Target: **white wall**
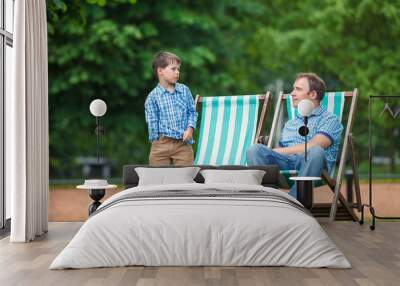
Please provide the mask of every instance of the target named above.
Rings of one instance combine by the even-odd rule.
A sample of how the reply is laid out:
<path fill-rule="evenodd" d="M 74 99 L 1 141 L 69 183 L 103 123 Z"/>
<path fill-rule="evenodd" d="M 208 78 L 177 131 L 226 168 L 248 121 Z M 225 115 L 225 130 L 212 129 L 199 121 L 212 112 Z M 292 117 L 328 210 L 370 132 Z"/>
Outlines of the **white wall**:
<path fill-rule="evenodd" d="M 12 84 L 12 71 L 14 62 L 13 59 L 13 48 L 7 45 L 6 44 L 5 59 L 5 97 L 5 118 L 7 118 L 7 113 L 12 112 L 10 108 L 10 100 Z M 5 0 L 5 30 L 13 35 L 14 29 L 14 0 Z M 9 184 L 7 178 L 10 178 L 10 171 L 6 167 L 4 171 L 5 173 L 5 208 L 6 219 L 11 218 L 11 196 Z M 6 120 L 5 125 L 5 141 L 7 141 L 9 131 L 9 127 Z M 11 150 L 5 150 L 5 161 L 7 161 L 7 153 Z"/>
<path fill-rule="evenodd" d="M 14 1 L 12 0 L 5 0 L 5 16 L 6 14 L 5 21 L 5 28 L 7 32 L 13 33 L 13 18 L 8 16 L 14 14 Z"/>
<path fill-rule="evenodd" d="M 6 97 L 5 104 L 5 113 L 12 112 L 9 107 L 10 103 L 10 99 L 12 84 L 11 78 L 13 65 L 13 55 L 12 53 L 13 49 L 7 45 L 6 48 L 6 57 L 5 63 L 6 61 L 5 78 L 5 93 Z M 5 206 L 6 208 L 6 219 L 11 218 L 11 196 L 10 189 L 7 178 L 10 178 L 6 167 L 5 174 L 5 196 L 6 202 Z M 11 131 L 7 127 L 7 122 L 5 122 L 5 140 L 10 137 L 6 135 Z M 5 160 L 7 160 L 7 152 L 10 150 L 7 150 L 5 156 Z"/>

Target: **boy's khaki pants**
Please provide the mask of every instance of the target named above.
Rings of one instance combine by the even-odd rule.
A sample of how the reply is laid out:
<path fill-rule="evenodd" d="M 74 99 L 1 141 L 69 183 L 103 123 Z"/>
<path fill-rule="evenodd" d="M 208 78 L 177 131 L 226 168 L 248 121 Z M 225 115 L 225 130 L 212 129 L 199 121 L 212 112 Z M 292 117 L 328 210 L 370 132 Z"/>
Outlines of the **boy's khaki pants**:
<path fill-rule="evenodd" d="M 154 141 L 153 140 L 149 157 L 149 165 L 154 166 L 177 165 L 187 165 L 185 166 L 193 165 L 194 160 L 194 156 L 192 146 L 180 140 L 169 138 L 170 137 L 161 136 L 158 141 Z"/>

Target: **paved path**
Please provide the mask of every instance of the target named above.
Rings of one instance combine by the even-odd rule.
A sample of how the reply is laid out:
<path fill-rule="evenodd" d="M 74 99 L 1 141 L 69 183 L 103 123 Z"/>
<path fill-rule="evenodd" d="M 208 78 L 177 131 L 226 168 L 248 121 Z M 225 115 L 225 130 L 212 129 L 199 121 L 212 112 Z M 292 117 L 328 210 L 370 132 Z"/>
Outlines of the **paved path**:
<path fill-rule="evenodd" d="M 91 201 L 86 190 L 70 189 L 53 189 L 50 191 L 49 202 L 49 221 L 85 221 L 87 218 L 87 209 Z M 377 215 L 382 216 L 400 216 L 400 184 L 388 183 L 376 183 L 374 186 L 374 191 L 373 204 L 376 210 Z M 315 202 L 331 202 L 332 198 L 331 192 L 330 192 L 326 186 L 315 189 Z M 362 199 L 363 203 L 368 203 L 368 184 L 361 184 Z M 118 189 L 116 190 L 107 190 L 105 198 L 106 198 L 122 189 Z M 342 191 L 345 193 L 344 185 Z"/>

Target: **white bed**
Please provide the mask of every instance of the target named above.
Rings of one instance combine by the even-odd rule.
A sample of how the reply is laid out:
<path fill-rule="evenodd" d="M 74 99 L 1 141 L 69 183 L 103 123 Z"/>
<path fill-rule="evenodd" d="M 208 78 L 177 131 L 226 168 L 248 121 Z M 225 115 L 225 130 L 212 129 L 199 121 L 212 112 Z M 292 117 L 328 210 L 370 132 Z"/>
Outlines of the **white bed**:
<path fill-rule="evenodd" d="M 276 189 L 253 185 L 227 184 L 203 184 L 193 183 L 158 186 L 149 186 L 130 188 L 115 195 L 104 202 L 93 216 L 89 218 L 72 240 L 50 265 L 50 269 L 105 267 L 136 265 L 155 266 L 276 266 L 311 267 L 350 268 L 350 264 L 317 222 L 296 200 Z M 195 193 L 200 196 L 191 196 Z"/>

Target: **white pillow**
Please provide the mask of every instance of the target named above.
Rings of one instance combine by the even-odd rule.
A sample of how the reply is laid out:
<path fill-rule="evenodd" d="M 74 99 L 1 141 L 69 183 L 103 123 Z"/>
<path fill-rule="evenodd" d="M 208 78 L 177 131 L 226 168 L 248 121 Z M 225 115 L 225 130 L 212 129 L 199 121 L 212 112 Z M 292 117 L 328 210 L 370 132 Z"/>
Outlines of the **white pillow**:
<path fill-rule="evenodd" d="M 134 169 L 138 175 L 139 179 L 138 186 L 159 185 L 171 184 L 175 184 L 194 183 L 194 179 L 201 168 L 197 167 L 167 168 L 154 168 L 138 167 Z"/>
<path fill-rule="evenodd" d="M 266 172 L 262 170 L 219 170 L 211 169 L 209 170 L 204 170 L 200 171 L 205 180 L 205 183 L 229 183 L 244 184 L 257 185 L 261 185 L 262 179 Z"/>

